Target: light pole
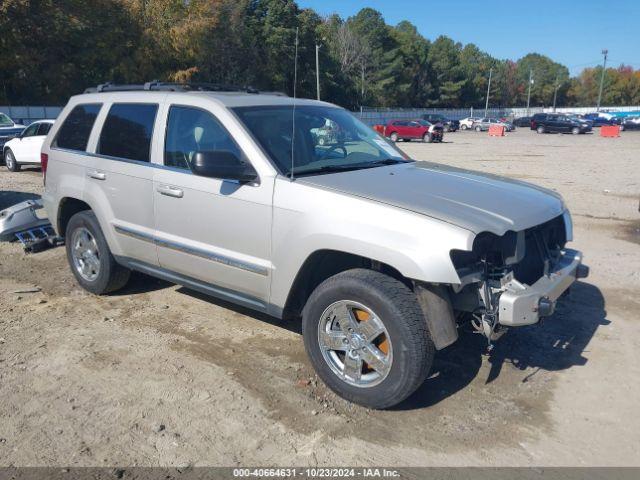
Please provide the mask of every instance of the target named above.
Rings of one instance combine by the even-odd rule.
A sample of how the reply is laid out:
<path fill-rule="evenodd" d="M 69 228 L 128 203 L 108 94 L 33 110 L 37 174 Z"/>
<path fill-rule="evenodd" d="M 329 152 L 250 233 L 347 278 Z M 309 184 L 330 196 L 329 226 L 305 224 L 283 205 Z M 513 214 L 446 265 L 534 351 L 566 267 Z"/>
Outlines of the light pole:
<path fill-rule="evenodd" d="M 601 53 L 604 55 L 603 67 L 601 75 L 597 105 L 596 111 L 599 112 L 600 110 L 602 96 L 603 90 L 603 86 L 606 68 L 606 66 L 608 51 L 607 49 L 603 49 Z"/>
<path fill-rule="evenodd" d="M 488 109 L 490 93 L 491 84 L 492 76 L 492 68 L 490 68 L 490 72 L 489 76 L 487 92 L 486 98 L 485 109 L 484 117 L 486 118 L 488 115 Z"/>
<path fill-rule="evenodd" d="M 531 91 L 531 87 L 533 83 L 532 70 L 530 68 L 528 92 L 527 100 L 526 115 L 529 116 L 530 101 Z"/>
<path fill-rule="evenodd" d="M 557 76 L 556 79 L 554 91 L 553 104 L 553 111 L 555 114 L 556 110 L 556 105 L 557 93 L 559 89 L 560 85 L 559 80 L 559 76 Z"/>
<path fill-rule="evenodd" d="M 319 49 L 320 49 L 322 45 L 316 44 L 315 47 L 316 47 L 315 51 L 316 69 L 316 76 L 317 96 L 317 100 L 320 100 L 320 80 L 319 59 Z"/>

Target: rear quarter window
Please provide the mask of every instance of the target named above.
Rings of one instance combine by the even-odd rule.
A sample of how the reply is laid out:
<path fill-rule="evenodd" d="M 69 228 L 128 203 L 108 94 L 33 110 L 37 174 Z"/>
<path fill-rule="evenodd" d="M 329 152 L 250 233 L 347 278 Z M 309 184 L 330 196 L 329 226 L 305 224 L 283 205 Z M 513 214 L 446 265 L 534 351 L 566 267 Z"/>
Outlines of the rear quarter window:
<path fill-rule="evenodd" d="M 97 153 L 112 157 L 145 162 L 150 162 L 150 149 L 155 119 L 158 108 L 158 104 L 126 104 L 113 104 L 105 120 L 100 137 Z"/>
<path fill-rule="evenodd" d="M 86 151 L 89 137 L 97 116 L 103 104 L 83 104 L 75 106 L 64 121 L 51 147 L 80 151 Z"/>

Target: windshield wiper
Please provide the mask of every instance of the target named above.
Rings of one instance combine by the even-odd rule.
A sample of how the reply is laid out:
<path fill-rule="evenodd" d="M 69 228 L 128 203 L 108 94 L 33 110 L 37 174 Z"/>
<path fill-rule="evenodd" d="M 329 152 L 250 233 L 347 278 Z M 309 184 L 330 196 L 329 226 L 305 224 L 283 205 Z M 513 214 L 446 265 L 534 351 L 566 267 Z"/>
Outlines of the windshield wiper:
<path fill-rule="evenodd" d="M 387 159 L 377 160 L 373 162 L 360 163 L 345 165 L 329 165 L 312 169 L 299 171 L 295 172 L 297 176 L 314 174 L 333 173 L 358 170 L 379 167 L 379 166 L 392 165 L 403 163 L 408 163 L 408 160 L 393 159 L 389 158 Z"/>

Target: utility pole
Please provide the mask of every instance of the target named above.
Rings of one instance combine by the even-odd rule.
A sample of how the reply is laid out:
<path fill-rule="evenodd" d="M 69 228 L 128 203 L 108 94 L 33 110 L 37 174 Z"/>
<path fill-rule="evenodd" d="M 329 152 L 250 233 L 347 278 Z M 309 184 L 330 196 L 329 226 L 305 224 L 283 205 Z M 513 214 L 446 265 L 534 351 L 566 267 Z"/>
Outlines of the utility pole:
<path fill-rule="evenodd" d="M 361 112 L 361 116 L 362 118 L 363 110 L 363 106 L 365 91 L 365 68 L 364 64 L 362 64 L 361 69 L 361 109 L 360 107 Z"/>
<path fill-rule="evenodd" d="M 531 91 L 531 87 L 533 83 L 532 70 L 530 68 L 528 92 L 527 100 L 526 115 L 529 116 L 530 101 Z"/>
<path fill-rule="evenodd" d="M 320 80 L 319 59 L 319 49 L 320 49 L 322 45 L 315 44 L 315 48 L 316 47 L 315 51 L 316 69 L 316 76 L 317 96 L 317 100 L 320 100 Z"/>
<path fill-rule="evenodd" d="M 604 55 L 603 67 L 601 75 L 597 105 L 596 111 L 599 112 L 600 110 L 602 96 L 603 90 L 603 86 L 606 68 L 606 66 L 608 51 L 607 49 L 603 49 L 601 53 Z"/>
<path fill-rule="evenodd" d="M 491 84 L 492 76 L 492 68 L 490 68 L 490 72 L 489 76 L 487 92 L 486 98 L 485 109 L 485 114 L 484 112 L 485 119 L 488 115 L 488 109 L 490 93 Z"/>
<path fill-rule="evenodd" d="M 555 114 L 556 110 L 556 105 L 557 93 L 560 85 L 559 82 L 559 74 L 556 78 L 554 90 L 553 105 L 553 111 Z"/>

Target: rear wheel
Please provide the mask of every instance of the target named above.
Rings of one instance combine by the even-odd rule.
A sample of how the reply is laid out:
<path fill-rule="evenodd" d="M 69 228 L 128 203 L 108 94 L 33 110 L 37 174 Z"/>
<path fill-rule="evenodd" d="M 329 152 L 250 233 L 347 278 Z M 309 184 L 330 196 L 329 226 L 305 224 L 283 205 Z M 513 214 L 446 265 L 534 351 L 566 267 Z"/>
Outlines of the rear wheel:
<path fill-rule="evenodd" d="M 414 293 L 401 282 L 382 273 L 363 269 L 354 269 L 330 277 L 316 288 L 306 303 L 303 313 L 303 335 L 306 350 L 319 377 L 336 393 L 347 400 L 372 408 L 386 408 L 401 402 L 417 389 L 427 376 L 433 362 L 434 346 L 427 330 L 425 319 Z"/>
<path fill-rule="evenodd" d="M 538 126 L 536 130 L 538 134 L 541 134 L 545 133 L 545 129 L 544 126 Z"/>
<path fill-rule="evenodd" d="M 81 211 L 71 218 L 66 229 L 65 240 L 68 262 L 77 281 L 82 287 L 92 293 L 99 295 L 115 291 L 123 287 L 129 279 L 130 271 L 117 263 L 110 251 L 95 214 L 91 211 Z"/>
<path fill-rule="evenodd" d="M 392 132 L 390 136 L 391 141 L 396 142 L 398 142 L 399 138 L 398 134 L 396 132 Z"/>
<path fill-rule="evenodd" d="M 482 130 L 483 129 L 479 126 L 476 126 L 475 129 L 476 132 L 481 132 Z"/>
<path fill-rule="evenodd" d="M 9 171 L 16 172 L 20 171 L 21 167 L 19 163 L 17 162 L 15 157 L 13 153 L 9 148 L 5 153 L 5 162 L 6 166 Z"/>
<path fill-rule="evenodd" d="M 460 128 L 462 129 L 460 130 L 467 130 L 468 128 L 466 124 L 462 124 Z"/>

